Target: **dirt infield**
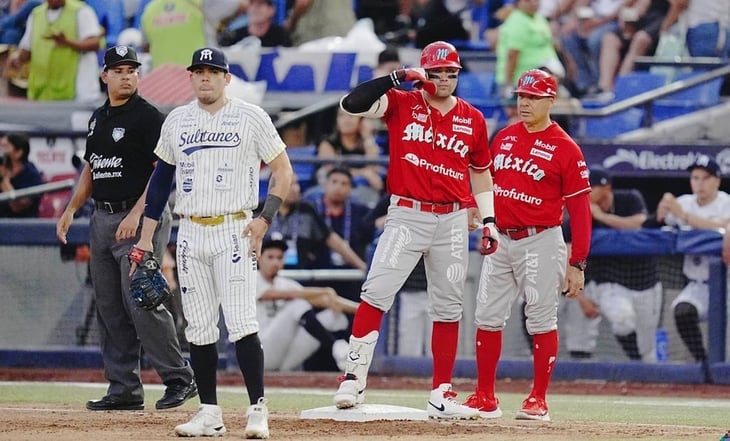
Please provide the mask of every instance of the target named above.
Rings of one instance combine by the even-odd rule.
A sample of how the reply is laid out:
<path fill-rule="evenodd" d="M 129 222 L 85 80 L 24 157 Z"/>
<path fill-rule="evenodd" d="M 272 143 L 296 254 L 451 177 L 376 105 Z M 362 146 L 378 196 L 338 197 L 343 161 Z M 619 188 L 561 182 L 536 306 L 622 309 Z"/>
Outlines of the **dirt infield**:
<path fill-rule="evenodd" d="M 317 420 L 300 420 L 296 414 L 272 413 L 270 423 L 272 439 L 284 441 L 292 440 L 342 440 L 346 441 L 427 440 L 448 437 L 449 441 L 496 440 L 508 441 L 521 440 L 562 441 L 571 439 L 588 440 L 631 440 L 638 439 L 711 440 L 720 438 L 716 429 L 678 426 L 673 427 L 631 424 L 558 422 L 548 423 L 522 422 L 507 418 L 461 422 L 382 421 L 362 423 L 351 423 Z M 0 411 L 0 440 L 27 441 L 50 440 L 54 441 L 119 440 L 151 441 L 175 439 L 173 427 L 191 416 L 191 410 L 187 408 L 164 411 L 120 412 L 87 412 L 81 405 L 74 403 L 43 408 L 27 405 L 9 406 Z M 551 389 L 552 393 L 600 395 L 605 394 L 717 398 L 730 396 L 730 386 L 670 385 L 592 382 L 555 382 Z M 71 371 L 24 369 L 0 369 L 0 381 L 76 381 L 105 383 L 101 370 L 79 370 Z M 267 387 L 329 387 L 335 380 L 336 373 L 298 373 L 285 375 L 267 375 Z M 430 389 L 430 380 L 425 378 L 372 376 L 369 380 L 369 387 L 380 389 Z M 243 410 L 230 409 L 223 416 L 228 430 L 227 439 L 243 439 Z M 498 391 L 527 393 L 530 386 L 528 381 L 499 380 Z M 241 375 L 220 374 L 219 385 L 242 385 Z M 453 382 L 459 390 L 468 391 L 475 386 L 473 379 L 458 379 Z M 146 384 L 160 384 L 159 379 L 153 371 L 144 371 L 143 377 Z"/>

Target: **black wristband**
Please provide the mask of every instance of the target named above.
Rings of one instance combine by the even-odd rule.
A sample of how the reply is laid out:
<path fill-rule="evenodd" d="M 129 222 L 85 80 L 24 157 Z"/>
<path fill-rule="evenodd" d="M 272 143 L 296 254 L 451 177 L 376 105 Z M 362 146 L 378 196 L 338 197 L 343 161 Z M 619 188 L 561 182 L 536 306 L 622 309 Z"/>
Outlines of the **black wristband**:
<path fill-rule="evenodd" d="M 277 212 L 283 202 L 281 198 L 275 195 L 268 194 L 263 206 L 260 216 L 270 224 Z"/>
<path fill-rule="evenodd" d="M 496 224 L 496 221 L 494 216 L 488 216 L 483 219 L 483 224 L 487 225 L 485 224 L 491 223 Z"/>

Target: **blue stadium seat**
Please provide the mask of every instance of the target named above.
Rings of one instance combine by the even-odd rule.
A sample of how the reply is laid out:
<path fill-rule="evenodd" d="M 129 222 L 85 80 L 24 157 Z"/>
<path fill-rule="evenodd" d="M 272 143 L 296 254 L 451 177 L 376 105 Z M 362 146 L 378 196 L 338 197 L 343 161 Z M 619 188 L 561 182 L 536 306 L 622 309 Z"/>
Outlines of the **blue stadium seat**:
<path fill-rule="evenodd" d="M 719 104 L 720 100 L 720 90 L 722 86 L 723 78 L 719 78 L 681 91 L 657 100 L 653 104 L 654 120 L 659 121 L 679 116 L 712 106 Z M 700 72 L 689 72 L 678 74 L 675 79 L 676 81 L 687 79 L 702 73 Z"/>
<path fill-rule="evenodd" d="M 613 99 L 609 101 L 586 98 L 580 99 L 584 108 L 593 108 L 600 107 L 635 96 L 642 93 L 664 86 L 667 81 L 666 75 L 662 73 L 654 73 L 646 71 L 638 71 L 627 74 L 616 76 Z"/>
<path fill-rule="evenodd" d="M 456 92 L 456 94 L 474 105 L 480 101 L 497 98 L 496 93 L 495 77 L 493 72 L 462 72 L 459 76 Z"/>
<path fill-rule="evenodd" d="M 317 152 L 317 146 L 313 144 L 309 145 L 301 146 L 291 146 L 287 148 L 287 152 L 292 164 L 293 171 L 296 175 L 301 186 L 302 193 L 312 184 L 316 182 L 315 174 L 317 167 L 317 165 L 311 162 L 303 162 L 296 160 L 300 158 L 312 158 L 316 156 Z"/>
<path fill-rule="evenodd" d="M 503 107 L 500 99 L 497 93 L 497 87 L 495 81 L 495 77 L 493 72 L 463 72 L 459 76 L 456 92 L 455 94 L 464 99 L 477 108 L 484 114 L 485 118 L 493 118 L 500 119 L 503 115 Z"/>
<path fill-rule="evenodd" d="M 590 139 L 610 139 L 627 132 L 640 128 L 644 115 L 644 110 L 637 108 L 632 108 L 625 111 L 609 116 L 597 118 L 584 118 L 580 123 L 580 127 L 578 131 L 580 137 Z"/>
<path fill-rule="evenodd" d="M 638 71 L 623 75 L 619 75 L 616 79 L 614 91 L 615 95 L 615 100 L 618 101 L 632 97 L 650 90 L 656 89 L 665 85 L 667 80 L 666 75 L 659 73 L 654 73 L 642 71 Z"/>

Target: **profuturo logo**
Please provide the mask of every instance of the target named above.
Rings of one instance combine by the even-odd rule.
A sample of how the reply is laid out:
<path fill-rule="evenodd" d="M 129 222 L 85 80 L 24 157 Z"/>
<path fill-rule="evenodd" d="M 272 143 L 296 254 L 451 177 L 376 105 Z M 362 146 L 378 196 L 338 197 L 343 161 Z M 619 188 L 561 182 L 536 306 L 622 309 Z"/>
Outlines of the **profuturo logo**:
<path fill-rule="evenodd" d="M 420 166 L 420 160 L 418 156 L 413 153 L 407 153 L 404 157 L 405 160 L 412 164 L 416 166 Z"/>

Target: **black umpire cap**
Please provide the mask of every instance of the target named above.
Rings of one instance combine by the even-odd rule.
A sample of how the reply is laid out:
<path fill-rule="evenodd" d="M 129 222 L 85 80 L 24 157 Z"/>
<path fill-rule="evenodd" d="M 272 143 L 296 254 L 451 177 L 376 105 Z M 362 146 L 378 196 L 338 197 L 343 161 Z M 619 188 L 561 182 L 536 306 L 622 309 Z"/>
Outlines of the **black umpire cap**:
<path fill-rule="evenodd" d="M 142 64 L 138 60 L 136 52 L 132 47 L 120 45 L 111 48 L 106 51 L 104 57 L 104 63 L 103 70 L 108 70 L 108 69 L 116 66 L 126 64 L 138 67 Z"/>
<path fill-rule="evenodd" d="M 599 168 L 591 168 L 589 171 L 589 182 L 592 187 L 608 185 L 612 184 L 612 176 L 605 169 Z"/>
<path fill-rule="evenodd" d="M 190 71 L 199 66 L 207 66 L 216 68 L 228 72 L 229 68 L 227 59 L 224 53 L 220 49 L 209 47 L 205 47 L 195 51 L 192 57 L 191 64 L 186 70 Z"/>
<path fill-rule="evenodd" d="M 717 177 L 721 177 L 721 169 L 718 163 L 710 157 L 706 155 L 699 155 L 691 165 L 686 170 L 690 172 L 696 168 L 700 168 L 705 169 L 708 173 Z"/>

